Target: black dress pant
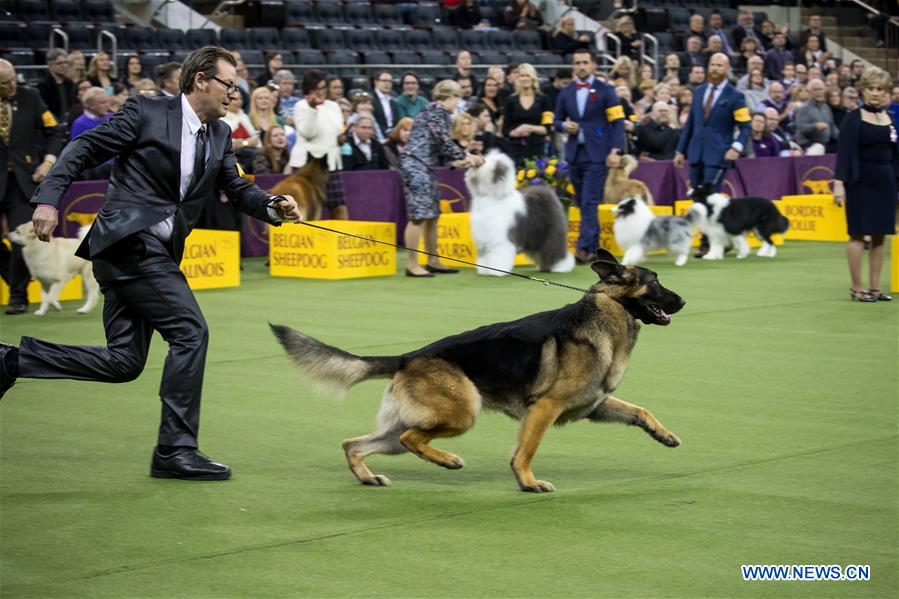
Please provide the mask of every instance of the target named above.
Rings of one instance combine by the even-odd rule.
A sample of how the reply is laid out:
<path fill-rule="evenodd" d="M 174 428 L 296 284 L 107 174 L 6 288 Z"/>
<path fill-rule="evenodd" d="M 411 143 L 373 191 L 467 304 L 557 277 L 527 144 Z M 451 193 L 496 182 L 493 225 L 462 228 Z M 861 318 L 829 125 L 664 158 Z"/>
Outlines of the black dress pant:
<path fill-rule="evenodd" d="M 157 330 L 169 345 L 159 392 L 162 406 L 158 440 L 159 445 L 197 447 L 201 393 L 208 342 L 207 325 L 188 283 L 172 256 L 169 246 L 146 232 L 130 236 L 93 259 L 94 271 L 104 295 L 104 324 L 107 346 L 74 346 L 57 344 L 23 336 L 19 351 L 20 376 L 41 379 L 60 378 L 118 383 L 134 380 L 144 368 L 153 331 Z"/>
<path fill-rule="evenodd" d="M 22 246 L 12 243 L 12 249 L 7 248 L 5 244 L 0 243 L 0 275 L 10 288 L 10 297 L 9 304 L 28 304 L 27 289 L 31 276 L 26 264 L 22 255 Z M 6 188 L 0 199 L 0 212 L 5 218 L 10 231 L 22 224 L 31 221 L 34 210 L 16 182 L 14 175 L 10 171 L 8 175 Z"/>

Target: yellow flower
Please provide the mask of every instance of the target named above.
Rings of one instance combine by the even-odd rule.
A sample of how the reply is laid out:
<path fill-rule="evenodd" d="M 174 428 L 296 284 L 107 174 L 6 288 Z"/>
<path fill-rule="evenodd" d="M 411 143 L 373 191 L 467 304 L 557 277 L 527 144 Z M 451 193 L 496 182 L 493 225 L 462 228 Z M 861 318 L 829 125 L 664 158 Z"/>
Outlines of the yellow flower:
<path fill-rule="evenodd" d="M 552 176 L 556 171 L 556 167 L 552 164 L 546 168 L 545 173 L 550 176 Z"/>
<path fill-rule="evenodd" d="M 530 179 L 536 177 L 537 173 L 536 169 L 531 168 L 527 171 L 526 175 L 528 179 Z"/>
<path fill-rule="evenodd" d="M 575 188 L 574 190 L 573 184 L 569 183 L 566 189 L 566 191 L 570 194 L 574 194 L 575 192 Z"/>
<path fill-rule="evenodd" d="M 525 174 L 524 170 L 519 170 L 517 174 L 517 179 L 518 181 L 522 181 L 524 179 L 525 175 Z"/>
<path fill-rule="evenodd" d="M 558 159 L 553 158 L 553 159 L 550 160 L 549 164 L 552 166 L 556 166 L 558 163 Z"/>

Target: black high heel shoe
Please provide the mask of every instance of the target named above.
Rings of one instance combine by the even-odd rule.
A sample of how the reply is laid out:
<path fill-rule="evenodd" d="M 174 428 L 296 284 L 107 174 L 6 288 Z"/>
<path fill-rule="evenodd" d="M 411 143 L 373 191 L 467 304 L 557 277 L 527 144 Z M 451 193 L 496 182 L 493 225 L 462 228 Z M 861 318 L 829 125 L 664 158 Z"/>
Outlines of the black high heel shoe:
<path fill-rule="evenodd" d="M 863 290 L 857 290 L 850 289 L 850 296 L 853 301 L 857 301 L 865 303 L 869 303 L 879 301 L 868 292 Z"/>
<path fill-rule="evenodd" d="M 869 289 L 868 292 L 869 295 L 874 298 L 875 301 L 885 301 L 887 302 L 892 301 L 892 296 L 885 294 L 879 289 Z"/>

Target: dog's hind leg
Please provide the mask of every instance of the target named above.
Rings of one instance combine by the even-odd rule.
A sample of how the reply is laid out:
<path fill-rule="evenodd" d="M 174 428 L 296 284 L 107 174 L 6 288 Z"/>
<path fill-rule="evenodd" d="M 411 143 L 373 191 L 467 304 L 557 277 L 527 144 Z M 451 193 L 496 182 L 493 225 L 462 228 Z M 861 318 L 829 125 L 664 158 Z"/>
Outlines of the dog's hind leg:
<path fill-rule="evenodd" d="M 65 285 L 65 282 L 55 282 L 51 284 L 48 294 L 48 303 L 57 311 L 61 311 L 62 309 L 61 305 L 58 300 Z"/>
<path fill-rule="evenodd" d="M 531 469 L 531 462 L 544 435 L 564 410 L 565 403 L 548 397 L 541 397 L 530 406 L 523 419 L 519 433 L 518 440 L 511 462 L 511 467 L 521 490 L 529 492 L 551 492 L 555 490 L 554 486 L 547 481 L 537 480 Z"/>
<path fill-rule="evenodd" d="M 612 396 L 608 396 L 587 418 L 594 421 L 616 422 L 640 427 L 656 440 L 669 447 L 676 447 L 680 445 L 681 441 L 675 434 L 667 430 L 654 416 L 651 412 L 639 406 L 625 402 Z"/>
<path fill-rule="evenodd" d="M 342 444 L 349 468 L 362 484 L 374 486 L 387 486 L 392 483 L 386 476 L 374 474 L 364 463 L 364 458 L 374 453 L 387 454 L 404 454 L 407 450 L 400 441 L 400 435 L 405 428 L 399 419 L 399 415 L 393 400 L 393 385 L 391 384 L 385 392 L 384 397 L 378 417 L 377 431 L 371 434 L 344 440 Z"/>
<path fill-rule="evenodd" d="M 742 259 L 746 257 L 750 254 L 750 247 L 745 235 L 735 235 L 730 237 L 733 245 L 737 249 L 736 259 Z"/>

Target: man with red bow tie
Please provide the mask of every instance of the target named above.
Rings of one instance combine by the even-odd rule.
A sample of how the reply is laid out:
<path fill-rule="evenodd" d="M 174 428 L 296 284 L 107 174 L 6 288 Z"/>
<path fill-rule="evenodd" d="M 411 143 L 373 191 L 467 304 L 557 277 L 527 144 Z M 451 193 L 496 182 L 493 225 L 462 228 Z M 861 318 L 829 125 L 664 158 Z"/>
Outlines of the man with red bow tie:
<path fill-rule="evenodd" d="M 620 101 L 615 92 L 614 87 L 594 77 L 597 62 L 588 50 L 577 50 L 573 56 L 573 72 L 575 79 L 570 85 L 562 89 L 556 103 L 554 125 L 556 130 L 569 134 L 565 147 L 565 159 L 569 162 L 572 182 L 575 189 L 575 200 L 581 211 L 581 221 L 575 256 L 579 263 L 589 263 L 595 260 L 599 240 L 598 205 L 602 202 L 604 186 L 609 168 L 619 167 L 620 155 L 626 146 L 624 123 L 625 115 Z"/>

